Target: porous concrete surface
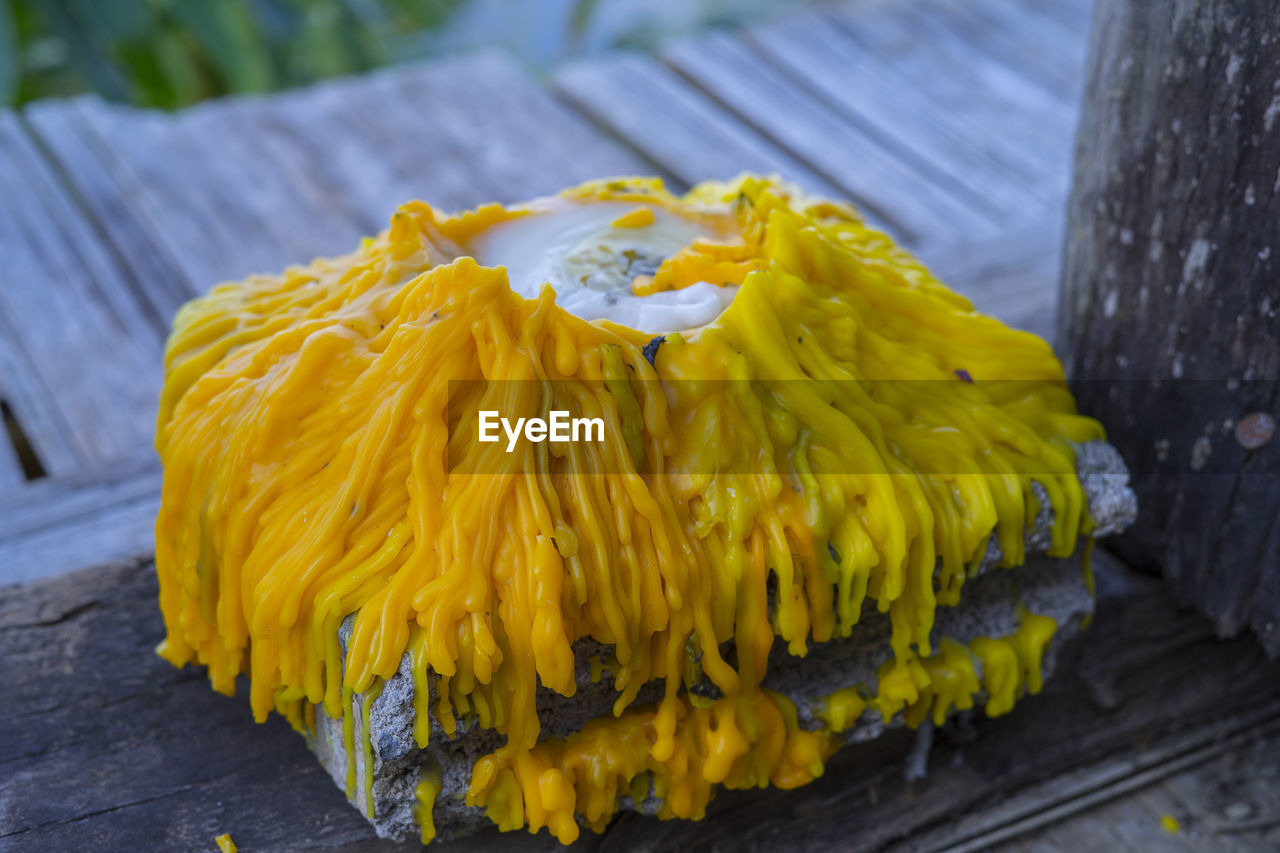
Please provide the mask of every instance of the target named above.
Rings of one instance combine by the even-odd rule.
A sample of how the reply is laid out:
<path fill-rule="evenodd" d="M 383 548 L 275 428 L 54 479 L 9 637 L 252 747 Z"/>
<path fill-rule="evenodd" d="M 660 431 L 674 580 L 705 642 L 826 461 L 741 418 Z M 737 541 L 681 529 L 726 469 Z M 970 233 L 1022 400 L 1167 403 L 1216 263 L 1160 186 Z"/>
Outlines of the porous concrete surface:
<path fill-rule="evenodd" d="M 482 810 L 464 804 L 474 760 L 500 747 L 504 737 L 461 717 L 456 738 L 448 739 L 433 714 L 429 747 L 419 750 L 413 739 L 413 686 L 407 653 L 369 710 L 373 767 L 363 765 L 362 696 L 355 697 L 356 807 L 370 819 L 380 837 L 402 840 L 419 835 L 414 813 L 416 785 L 426 767 L 438 768 L 444 785 L 433 810 L 438 839 L 447 840 L 469 834 L 490 825 Z M 1018 606 L 1054 618 L 1059 626 L 1042 664 L 1047 677 L 1052 671 L 1058 648 L 1076 634 L 1093 607 L 1078 557 L 1052 560 L 1041 553 L 1048 545 L 1054 515 L 1041 486 L 1034 484 L 1042 509 L 1027 533 L 1027 562 L 1015 570 L 996 568 L 1002 557 L 993 537 L 977 577 L 966 582 L 959 606 L 938 608 L 931 638 L 950 637 L 965 644 L 977 636 L 1004 637 L 1018 628 Z M 819 644 L 811 642 L 805 658 L 790 656 L 783 643 L 775 643 L 764 685 L 796 702 L 802 725 L 815 726 L 820 698 L 839 688 L 859 684 L 874 692 L 877 668 L 890 657 L 888 617 L 869 606 L 849 637 Z M 1076 465 L 1098 536 L 1120 531 L 1132 523 L 1137 507 L 1123 462 L 1113 448 L 1099 441 L 1080 446 Z M 597 684 L 589 680 L 589 659 L 609 650 L 586 638 L 574 644 L 578 690 L 574 697 L 564 697 L 540 687 L 537 704 L 544 738 L 576 732 L 586 721 L 609 714 L 616 694 L 607 671 Z M 342 724 L 317 708 L 317 734 L 311 746 L 339 787 L 345 787 L 347 770 Z M 877 713 L 869 712 L 843 736 L 850 743 L 870 741 L 887 728 Z M 652 814 L 659 804 L 651 798 L 639 803 L 623 797 L 620 807 Z M 655 681 L 642 690 L 634 704 L 650 703 L 661 697 L 661 685 Z M 366 774 L 372 772 L 373 815 L 368 814 L 364 795 Z M 344 647 L 350 628 L 349 618 L 340 633 Z M 434 699 L 435 677 L 427 677 Z"/>

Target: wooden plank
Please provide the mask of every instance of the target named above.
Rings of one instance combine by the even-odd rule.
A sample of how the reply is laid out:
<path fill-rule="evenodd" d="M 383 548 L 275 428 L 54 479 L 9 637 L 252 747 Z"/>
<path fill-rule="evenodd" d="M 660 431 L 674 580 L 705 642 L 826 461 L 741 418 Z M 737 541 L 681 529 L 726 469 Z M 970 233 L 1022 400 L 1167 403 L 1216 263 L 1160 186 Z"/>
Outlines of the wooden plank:
<path fill-rule="evenodd" d="M 62 475 L 48 477 L 29 483 L 21 494 L 0 494 L 0 543 L 49 527 L 65 518 L 86 514 L 104 504 L 130 499 L 146 492 L 158 493 L 160 465 L 153 452 Z"/>
<path fill-rule="evenodd" d="M 143 495 L 98 507 L 91 513 L 64 519 L 47 528 L 0 542 L 0 585 L 20 583 L 58 575 L 84 568 L 153 552 L 155 520 L 159 507 L 159 492 L 149 488 Z"/>
<path fill-rule="evenodd" d="M 1261 733 L 1280 734 L 1280 704 L 1237 715 L 1201 729 L 1184 732 L 1157 745 L 1125 751 L 1084 768 L 1059 775 L 1016 792 L 1012 796 L 912 837 L 910 848 L 921 851 L 947 851 L 951 853 L 976 853 L 1021 837 L 1037 842 L 1056 838 L 1060 842 L 1096 836 L 1096 818 L 1117 803 L 1130 803 L 1116 808 L 1116 814 L 1132 814 L 1132 802 L 1143 801 L 1141 819 L 1122 834 L 1128 839 L 1139 843 L 1145 835 L 1149 844 L 1135 843 L 1138 851 L 1154 845 L 1167 833 L 1160 820 L 1171 808 L 1152 809 L 1144 796 L 1167 777 L 1199 772 L 1199 767 L 1219 756 L 1241 750 Z M 1186 817 L 1186 808 L 1178 808 L 1179 813 Z"/>
<path fill-rule="evenodd" d="M 1044 184 L 1046 166 L 1041 154 L 1000 132 L 1000 128 L 929 96 L 931 81 L 907 80 L 895 74 L 884 58 L 851 39 L 815 12 L 796 13 L 776 24 L 747 31 L 745 39 L 761 57 L 817 94 L 828 110 L 923 164 L 938 182 L 959 188 L 968 197 L 978 196 L 987 199 L 986 208 L 997 214 L 1000 221 L 1042 217 L 1051 206 L 1061 204 L 1061 192 Z M 904 48 L 927 55 L 931 46 L 921 41 Z M 949 232 L 963 231 L 968 222 L 952 222 Z M 895 7 L 866 14 L 899 14 Z"/>
<path fill-rule="evenodd" d="M 993 193 L 983 193 L 960 177 L 965 170 L 947 168 L 945 160 L 901 146 L 900 140 L 882 134 L 880 126 L 844 122 L 827 100 L 814 97 L 812 91 L 771 66 L 737 36 L 722 32 L 680 42 L 663 50 L 662 57 L 673 68 L 731 110 L 763 135 L 805 162 L 820 166 L 848 196 L 874 213 L 905 228 L 908 233 L 897 235 L 916 243 L 942 241 L 964 232 L 977 236 L 994 233 L 996 223 L 1010 212 L 989 201 Z M 837 63 L 827 66 L 826 73 L 847 88 L 852 82 Z"/>
<path fill-rule="evenodd" d="M 1012 326 L 1030 331 L 1052 342 L 1055 330 L 1058 296 L 1057 292 L 1061 271 L 1063 221 L 1060 216 L 1036 224 L 1008 228 L 1008 233 L 996 238 L 920 249 L 921 258 L 941 280 L 973 301 L 976 309 L 996 317 Z"/>
<path fill-rule="evenodd" d="M 416 196 L 446 209 L 464 208 L 490 201 L 514 202 L 553 192 L 586 179 L 648 171 L 643 162 L 584 122 L 524 75 L 509 58 L 491 51 L 369 76 L 361 80 L 360 98 L 350 92 L 340 98 L 315 89 L 304 103 L 285 103 L 277 113 L 283 129 L 300 143 L 310 134 L 314 121 L 343 127 L 341 147 L 334 158 L 344 164 L 333 177 L 344 192 L 361 199 L 360 207 L 382 225 L 398 205 Z M 361 174 L 358 164 L 376 162 L 370 174 Z M 383 104 L 383 109 L 369 109 L 366 103 Z"/>
<path fill-rule="evenodd" d="M 160 467 L 153 455 L 108 464 L 74 474 L 39 480 L 0 494 L 0 586 L 21 583 L 68 572 L 87 566 L 153 554 L 154 548 L 154 526 L 160 495 Z"/>
<path fill-rule="evenodd" d="M 63 417 L 50 390 L 38 382 L 26 356 L 15 349 L 13 343 L 4 335 L 0 333 L 0 399 L 6 403 L 30 444 L 44 471 L 51 474 L 75 470 L 84 460 L 76 448 L 72 429 Z"/>
<path fill-rule="evenodd" d="M 275 271 L 291 259 L 288 247 L 279 245 L 279 234 L 254 206 L 260 195 L 243 176 L 252 170 L 248 163 L 237 163 L 216 145 L 221 139 L 205 139 L 192 132 L 191 122 L 157 110 L 135 110 L 92 100 L 79 102 L 88 124 L 115 156 L 127 164 L 136 196 L 150 196 L 157 212 L 154 235 L 168 244 L 169 253 L 200 292 L 219 282 L 244 277 L 252 272 Z M 297 228 L 302 231 L 307 220 L 297 215 Z"/>
<path fill-rule="evenodd" d="M 1088 32 L 1094 5 L 1093 0 L 1020 0 L 1019 6 L 1024 7 L 1037 14 L 1055 21 L 1070 32 Z"/>
<path fill-rule="evenodd" d="M 62 184 L 97 231 L 101 243 L 111 251 L 119 267 L 128 271 L 134 288 L 157 328 L 164 332 L 178 307 L 195 293 L 195 287 L 169 253 L 169 247 L 141 224 L 150 218 L 164 223 L 163 213 L 154 210 L 145 194 L 139 191 L 138 182 L 129 165 L 109 151 L 89 125 L 85 113 L 97 96 L 89 95 L 70 100 L 45 99 L 26 106 L 22 115 L 62 180 Z"/>
<path fill-rule="evenodd" d="M 1184 811 L 1184 806 L 1161 785 L 1155 785 L 1111 804 L 1116 813 L 1115 822 L 1140 850 L 1162 851 L 1166 850 L 1172 853 L 1196 853 L 1206 847 L 1202 840 L 1190 838 L 1187 830 L 1195 823 L 1195 818 Z M 1172 830 L 1163 824 L 1170 817 L 1178 822 L 1178 829 Z"/>
<path fill-rule="evenodd" d="M 449 100 L 454 106 L 458 121 L 448 123 L 460 140 L 470 181 L 481 183 L 482 196 L 475 190 L 459 204 L 468 206 L 487 201 L 513 202 L 547 194 L 586 180 L 623 175 L 651 173 L 652 165 L 610 138 L 529 79 L 504 55 L 491 52 L 465 58 L 467 64 L 460 68 L 455 62 L 424 67 L 418 75 L 395 78 L 412 115 L 431 125 L 440 122 L 433 114 L 435 106 Z M 436 90 L 426 85 L 429 70 Z"/>
<path fill-rule="evenodd" d="M 1280 733 L 1256 733 L 1238 749 L 1225 752 L 1214 759 L 1165 781 L 1160 788 L 1179 806 L 1175 815 L 1182 822 L 1187 833 L 1205 848 L 1212 846 L 1228 851 L 1275 850 L 1280 843 L 1280 749 Z"/>
<path fill-rule="evenodd" d="M 1073 840 L 1085 850 L 1125 851 L 1125 853 L 1197 853 L 1194 849 L 1187 847 L 1178 839 L 1161 828 L 1158 817 L 1153 817 L 1134 799 L 1120 799 L 1106 804 L 1076 817 L 1074 823 L 1076 831 L 1068 840 Z"/>
<path fill-rule="evenodd" d="M 227 831 L 244 850 L 313 849 L 353 851 L 401 850 L 400 845 L 379 841 L 306 749 L 302 740 L 278 717 L 261 726 L 253 725 L 244 697 L 219 697 L 195 669 L 176 670 L 154 655 L 154 646 L 163 635 L 151 565 L 127 563 L 79 572 L 65 578 L 0 590 L 0 675 L 8 686 L 0 694 L 0 716 L 8 734 L 0 743 L 0 847 L 23 849 L 211 849 L 213 836 Z M 554 844 L 547 836 L 490 833 L 469 849 L 551 849 Z"/>
<path fill-rule="evenodd" d="M 1081 813 L 1067 817 L 1024 837 L 1032 849 L 1089 849 L 1100 824 L 1112 827 L 1126 849 L 1170 851 L 1176 853 L 1205 850 L 1239 853 L 1275 850 L 1280 838 L 1280 791 L 1276 758 L 1280 753 L 1280 726 L 1259 726 L 1219 746 L 1213 753 L 1163 780 Z M 1172 832 L 1161 823 L 1167 815 L 1177 820 L 1178 828 Z M 978 849 L 974 844 L 948 850 Z"/>
<path fill-rule="evenodd" d="M 26 478 L 16 449 L 6 435 L 0 435 L 0 494 L 4 493 L 11 487 L 25 482 Z"/>
<path fill-rule="evenodd" d="M 12 113 L 0 115 L 0 197 L 24 202 L 0 207 L 0 252 L 6 259 L 0 295 L 0 335 L 6 338 L 30 373 L 27 381 L 42 387 L 70 429 L 76 455 L 87 462 L 104 461 L 134 452 L 151 441 L 159 382 L 161 341 L 151 321 L 80 213 L 64 195 L 60 186 Z"/>
<path fill-rule="evenodd" d="M 1038 3 L 1033 0 L 917 0 L 920 12 L 938 17 L 951 32 L 997 61 L 1033 80 L 1043 87 L 1047 95 L 1069 106 L 1078 106 L 1083 91 L 1091 6 L 1090 0 L 1073 0 Z"/>
<path fill-rule="evenodd" d="M 34 849 L 200 847 L 217 832 L 229 831 L 245 850 L 303 846 L 329 850 L 384 849 L 288 728 L 277 720 L 255 727 L 243 699 L 215 695 L 195 669 L 176 671 L 157 659 L 151 650 L 162 634 L 151 565 L 130 562 L 0 591 L 0 716 L 14 736 L 0 742 L 0 839 Z M 1198 617 L 1179 612 L 1156 580 L 1126 573 L 1104 560 L 1098 565 L 1101 600 L 1094 626 L 1063 654 L 1064 676 L 1005 718 L 975 720 L 976 740 L 962 728 L 940 732 L 926 780 L 905 784 L 900 759 L 911 738 L 891 737 L 880 754 L 839 752 L 820 781 L 794 791 L 758 790 L 721 794 L 704 823 L 660 822 L 632 815 L 621 817 L 602 838 L 588 835 L 582 849 L 652 850 L 716 845 L 736 849 L 847 847 L 871 850 L 910 840 L 917 829 L 981 809 L 1025 785 L 1124 754 L 1138 756 L 1175 738 L 1280 702 L 1278 671 L 1250 641 L 1218 642 Z M 518 833 L 479 835 L 454 849 L 551 849 L 551 838 Z M 826 819 L 833 815 L 858 815 L 856 822 Z"/>
<path fill-rule="evenodd" d="M 760 136 L 756 130 L 693 88 L 671 71 L 649 57 L 624 52 L 605 59 L 586 60 L 565 66 L 553 76 L 554 90 L 577 109 L 625 141 L 653 163 L 680 188 L 708 179 L 728 179 L 743 171 L 778 173 L 811 191 L 834 196 L 844 195 L 831 178 Z"/>
<path fill-rule="evenodd" d="M 900 88 L 913 89 L 931 101 L 933 113 L 954 124 L 985 129 L 987 145 L 999 146 L 1002 157 L 1017 158 L 1035 168 L 1045 192 L 1058 199 L 1065 198 L 1078 107 L 1046 96 L 1046 90 L 1019 69 L 1011 68 L 976 50 L 935 17 L 924 13 L 912 4 L 898 4 L 884 14 L 860 15 L 855 10 L 836 6 L 827 17 L 854 45 L 878 58 L 880 71 Z M 920 44 L 928 44 L 928 50 L 918 50 Z"/>

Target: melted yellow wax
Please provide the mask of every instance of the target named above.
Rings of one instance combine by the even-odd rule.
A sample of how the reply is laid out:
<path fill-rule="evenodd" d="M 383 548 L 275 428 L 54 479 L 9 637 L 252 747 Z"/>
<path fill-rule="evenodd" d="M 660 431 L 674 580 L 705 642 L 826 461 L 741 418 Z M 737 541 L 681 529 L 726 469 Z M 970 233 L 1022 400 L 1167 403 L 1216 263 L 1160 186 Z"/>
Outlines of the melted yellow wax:
<path fill-rule="evenodd" d="M 655 218 L 652 208 L 645 206 L 640 206 L 613 220 L 612 226 L 622 228 L 636 228 L 654 224 Z"/>
<path fill-rule="evenodd" d="M 468 797 L 506 827 L 547 825 L 564 841 L 577 835 L 574 813 L 599 826 L 628 786 L 650 778 L 669 815 L 698 816 L 711 785 L 800 784 L 822 771 L 824 736 L 796 728 L 791 704 L 760 687 L 775 638 L 792 653 L 850 632 L 867 602 L 890 615 L 892 658 L 881 673 L 876 707 L 888 714 L 914 706 L 927 684 L 934 703 L 961 706 L 973 679 L 946 676 L 958 650 L 929 645 L 935 607 L 958 603 L 965 578 L 995 535 L 1010 566 L 1023 561 L 1023 533 L 1037 506 L 1030 483 L 1040 482 L 1055 509 L 1051 555 L 1067 556 L 1088 525 L 1072 444 L 1102 437 L 1098 423 L 1078 415 L 1048 344 L 982 315 L 846 206 L 814 201 L 775 181 L 750 177 L 673 196 L 652 179 L 592 183 L 563 194 L 559 206 L 625 202 L 685 218 L 709 233 L 632 283 L 637 296 L 704 283 L 741 289 L 714 323 L 667 337 L 650 362 L 643 350 L 653 336 L 606 321 L 587 322 L 560 309 L 550 287 L 533 300 L 513 293 L 503 268 L 486 268 L 467 255 L 469 241 L 513 217 L 544 215 L 544 204 L 446 214 L 418 201 L 400 208 L 388 230 L 349 255 L 217 287 L 179 311 L 168 345 L 157 445 L 166 467 L 155 551 L 169 662 L 204 664 L 215 689 L 232 693 L 237 673 L 248 672 L 255 719 L 279 710 L 300 726 L 316 704 L 351 728 L 351 693 L 366 694 L 411 654 L 419 744 L 427 743 L 428 672 L 439 675 L 434 710 L 449 736 L 463 713 L 507 736 L 505 745 L 476 765 Z M 576 691 L 572 643 L 586 636 L 610 647 L 617 717 L 598 720 L 564 743 L 542 742 L 534 695 L 539 683 L 566 696 Z M 507 418 L 545 414 L 555 407 L 604 418 L 604 443 L 495 445 L 474 440 L 478 410 L 498 410 Z M 981 662 L 989 712 L 1003 710 L 1011 665 L 1030 690 L 1022 649 L 969 648 Z M 690 649 L 700 650 L 697 669 L 725 698 L 695 706 L 687 697 Z M 656 707 L 630 708 L 640 687 L 656 678 L 666 687 Z M 485 380 L 460 400 L 450 400 L 451 380 Z M 356 613 L 345 658 L 337 626 Z M 628 214 L 618 226 L 644 231 L 645 214 Z M 962 383 L 956 394 L 937 395 L 935 382 Z M 848 725 L 849 704 L 829 724 Z M 719 652 L 734 640 L 734 664 Z"/>
<path fill-rule="evenodd" d="M 434 839 L 436 832 L 433 812 L 435 800 L 443 788 L 442 773 L 438 765 L 432 763 L 424 771 L 415 788 L 415 804 L 414 815 L 420 829 L 420 839 L 423 844 L 428 844 Z"/>

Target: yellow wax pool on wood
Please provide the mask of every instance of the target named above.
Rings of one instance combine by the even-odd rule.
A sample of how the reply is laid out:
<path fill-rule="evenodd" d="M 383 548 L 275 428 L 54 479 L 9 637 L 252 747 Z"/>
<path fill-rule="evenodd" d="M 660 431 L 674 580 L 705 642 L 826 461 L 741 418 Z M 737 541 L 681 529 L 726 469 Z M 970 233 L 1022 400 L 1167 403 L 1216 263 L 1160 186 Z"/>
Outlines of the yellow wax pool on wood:
<path fill-rule="evenodd" d="M 873 705 L 888 716 L 930 699 L 929 713 L 970 701 L 972 680 L 956 669 L 958 651 L 929 643 L 935 607 L 960 601 L 965 580 L 994 535 L 1009 565 L 1020 564 L 1037 481 L 1054 507 L 1051 554 L 1067 556 L 1089 527 L 1072 446 L 1102 436 L 1098 423 L 1076 414 L 1058 362 L 1044 341 L 981 315 L 847 206 L 811 199 L 776 181 L 747 177 L 673 196 L 651 179 L 590 183 L 547 203 L 446 214 L 418 201 L 400 208 L 388 230 L 349 255 L 217 287 L 180 310 L 169 340 L 157 438 L 165 469 L 155 555 L 167 636 L 159 652 L 173 664 L 203 663 L 216 690 L 232 692 L 237 673 L 247 673 L 255 718 L 277 710 L 304 726 L 308 704 L 343 717 L 349 796 L 355 797 L 352 698 L 391 676 L 408 650 L 418 691 L 418 743 L 426 745 L 427 673 L 437 678 L 433 711 L 450 737 L 461 713 L 507 737 L 494 762 L 477 768 L 471 795 L 505 826 L 540 823 L 569 838 L 574 809 L 596 824 L 610 804 L 547 771 L 570 757 L 619 790 L 635 779 L 590 751 L 606 743 L 662 786 L 670 815 L 700 815 L 712 783 L 797 785 L 821 771 L 822 742 L 792 728 L 793 707 L 761 688 L 770 647 L 779 641 L 792 653 L 851 632 L 867 603 L 890 615 L 892 652 Z M 604 320 L 588 321 L 563 310 L 550 287 L 531 299 L 514 292 L 504 270 L 481 265 L 466 251 L 493 228 L 555 207 L 626 203 L 709 232 L 632 282 L 640 301 L 703 285 L 738 288 L 730 306 L 711 323 L 661 337 Z M 535 697 L 539 683 L 565 696 L 575 692 L 572 644 L 584 637 L 610 647 L 616 712 L 631 723 L 552 746 L 542 742 Z M 512 452 L 475 440 L 476 413 L 495 409 L 508 418 L 542 416 L 553 406 L 603 418 L 606 441 L 565 445 L 523 443 Z M 1044 631 L 1034 620 L 1018 640 L 973 645 L 990 714 L 1003 712 L 1021 690 L 1035 687 Z M 672 774 L 693 735 L 715 731 L 704 775 Z M 700 650 L 697 669 L 725 698 L 697 708 L 687 700 L 689 648 Z M 645 711 L 629 707 L 643 684 L 659 679 L 664 697 Z M 344 656 L 337 627 L 355 613 Z M 727 640 L 736 644 L 733 664 L 719 654 Z M 451 399 L 456 379 L 476 390 Z"/>

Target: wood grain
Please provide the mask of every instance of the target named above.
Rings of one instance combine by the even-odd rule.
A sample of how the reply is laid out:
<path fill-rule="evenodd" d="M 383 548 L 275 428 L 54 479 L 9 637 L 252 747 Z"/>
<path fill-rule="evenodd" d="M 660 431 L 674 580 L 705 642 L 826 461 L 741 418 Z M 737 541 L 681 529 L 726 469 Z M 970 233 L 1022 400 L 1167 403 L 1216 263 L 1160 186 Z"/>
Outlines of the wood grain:
<path fill-rule="evenodd" d="M 1059 341 L 1082 410 L 1101 416 L 1134 474 L 1141 516 L 1118 545 L 1133 562 L 1161 567 L 1183 602 L 1201 608 L 1227 636 L 1252 627 L 1273 655 L 1280 655 L 1280 437 L 1253 449 L 1236 438 L 1235 424 L 1255 412 L 1280 417 L 1280 175 L 1280 128 L 1274 127 L 1280 106 L 1279 7 L 1240 0 L 1197 0 L 1175 6 L 1134 2 L 1101 3 L 1094 29 L 1089 99 L 1082 119 L 1059 320 Z"/>
<path fill-rule="evenodd" d="M 930 184 L 930 194 L 947 187 L 963 198 L 973 214 L 946 224 L 933 239 L 940 242 L 971 229 L 990 232 L 989 222 L 1004 223 L 1016 218 L 1041 218 L 1049 203 L 1060 201 L 1042 179 L 1050 164 L 1011 139 L 998 122 L 976 120 L 932 93 L 943 85 L 934 78 L 914 79 L 893 72 L 894 59 L 880 55 L 880 43 L 855 40 L 816 10 L 793 15 L 775 25 L 752 28 L 743 40 L 767 65 L 811 90 L 828 112 L 909 161 L 919 176 Z M 871 15 L 902 15 L 901 6 L 891 6 L 858 16 L 860 21 Z M 916 52 L 928 52 L 927 42 L 907 47 Z M 876 181 L 879 175 L 871 172 L 861 175 L 862 181 Z M 938 73 L 950 73 L 940 66 Z"/>
<path fill-rule="evenodd" d="M 913 243 L 939 239 L 959 225 L 973 235 L 991 234 L 1001 212 L 973 189 L 951 178 L 944 160 L 912 155 L 912 150 L 845 120 L 801 83 L 772 67 L 738 37 L 725 33 L 716 33 L 671 45 L 661 56 L 678 73 L 768 138 L 822 171 L 846 195 L 878 217 L 897 226 L 895 237 Z M 856 84 L 842 62 L 828 63 L 826 73 L 848 89 Z"/>
<path fill-rule="evenodd" d="M 54 576 L 88 566 L 137 557 L 149 557 L 154 551 L 154 526 L 159 504 L 161 474 L 158 461 L 152 453 L 141 457 L 126 458 L 72 474 L 38 480 L 0 493 L 0 586 Z"/>
<path fill-rule="evenodd" d="M 38 459 L 43 470 L 47 472 L 74 471 L 84 458 L 78 453 L 72 428 L 64 419 L 52 390 L 39 381 L 26 354 L 17 349 L 15 343 L 0 333 L 0 399 L 5 402 Z M 17 451 L 12 440 L 7 434 L 3 440 L 11 454 Z"/>
<path fill-rule="evenodd" d="M 31 418 L 28 429 L 56 420 L 61 424 L 49 444 L 63 445 L 73 456 L 67 461 L 56 451 L 44 465 L 55 471 L 69 461 L 79 464 L 108 461 L 135 450 L 150 439 L 160 378 L 160 338 L 109 255 L 100 247 L 84 217 L 61 192 L 56 178 L 14 114 L 0 112 L 0 198 L 22 202 L 0 205 L 0 254 L 4 259 L 0 289 L 0 334 L 13 354 L 3 357 L 18 375 L 5 376 L 5 394 L 14 393 L 20 418 Z M 33 441 L 38 451 L 44 449 L 44 438 L 33 429 Z"/>
<path fill-rule="evenodd" d="M 22 483 L 26 480 L 16 448 L 6 436 L 0 434 L 0 493 L 18 484 Z"/>
<path fill-rule="evenodd" d="M 162 635 L 153 568 L 143 561 L 92 568 L 64 577 L 0 591 L 0 715 L 9 734 L 0 744 L 0 849 L 193 849 L 225 830 L 245 849 L 377 850 L 385 848 L 307 752 L 301 739 L 277 719 L 254 726 L 244 699 L 215 695 L 196 669 L 174 670 L 151 651 Z M 1178 612 L 1156 581 L 1127 573 L 1104 560 L 1100 567 L 1101 605 L 1093 627 L 1067 653 L 1065 675 L 1007 717 L 944 730 L 931 757 L 931 774 L 921 782 L 906 784 L 899 759 L 910 738 L 896 735 L 867 751 L 839 753 L 822 779 L 796 791 L 729 792 L 716 799 L 705 822 L 660 822 L 631 815 L 618 819 L 602 837 L 586 836 L 580 849 L 669 850 L 722 846 L 734 849 L 830 849 L 854 842 L 863 850 L 881 849 L 960 813 L 971 815 L 1027 784 L 1110 759 L 1120 751 L 1154 749 L 1167 739 L 1280 701 L 1280 671 L 1250 641 L 1219 643 L 1199 617 Z M 551 838 L 490 832 L 445 849 L 550 848 Z"/>
<path fill-rule="evenodd" d="M 658 168 L 660 176 L 670 178 L 675 187 L 686 187 L 703 180 L 730 178 L 745 170 L 763 173 L 778 172 L 810 190 L 831 195 L 836 189 L 832 182 L 775 143 L 761 138 L 751 127 L 652 58 L 638 53 L 621 53 L 604 58 L 579 61 L 557 71 L 553 79 L 555 91 L 571 105 L 623 140 Z"/>
<path fill-rule="evenodd" d="M 890 8 L 891 14 L 859 15 L 856 7 L 834 7 L 827 20 L 859 50 L 876 58 L 875 78 L 891 81 L 895 90 L 913 91 L 927 103 L 927 113 L 992 155 L 1007 169 L 1020 170 L 1052 205 L 1066 198 L 1073 134 L 1078 112 L 1077 104 L 1060 102 L 1020 68 L 1011 67 L 972 46 L 937 15 L 912 2 Z M 1080 45 L 1071 39 L 1061 39 L 1041 44 L 1042 50 L 1051 53 Z"/>

